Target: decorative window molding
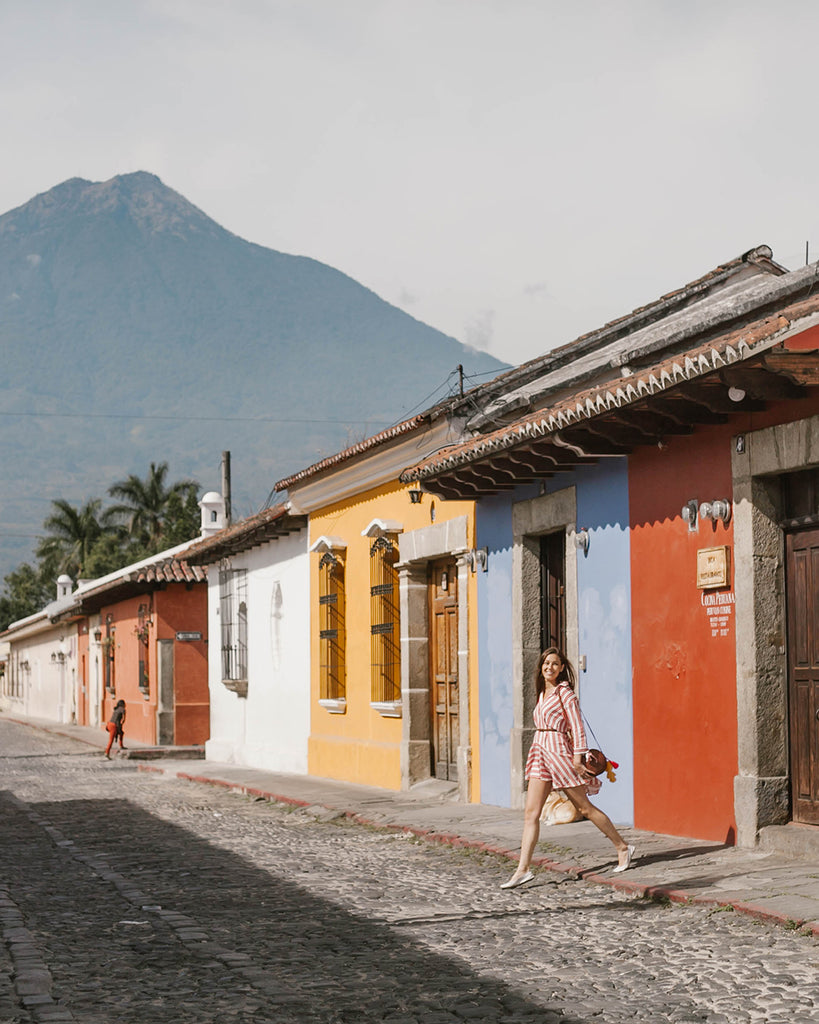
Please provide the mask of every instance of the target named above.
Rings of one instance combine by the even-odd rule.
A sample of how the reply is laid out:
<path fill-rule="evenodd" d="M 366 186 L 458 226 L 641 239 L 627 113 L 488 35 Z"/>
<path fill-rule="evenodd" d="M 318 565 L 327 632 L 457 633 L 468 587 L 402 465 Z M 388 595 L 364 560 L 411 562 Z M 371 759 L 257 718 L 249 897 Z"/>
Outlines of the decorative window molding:
<path fill-rule="evenodd" d="M 325 699 L 323 698 L 318 701 L 319 705 L 329 712 L 331 714 L 345 714 L 347 704 L 346 699 Z"/>
<path fill-rule="evenodd" d="M 382 717 L 401 718 L 403 714 L 403 700 L 396 700 L 394 701 L 388 701 L 384 702 L 372 701 L 370 703 L 371 708 L 379 713 Z"/>
<path fill-rule="evenodd" d="M 326 549 L 319 560 L 319 635 L 320 657 L 320 703 L 333 713 L 342 713 L 346 708 L 346 630 L 345 565 L 342 557 Z M 343 702 L 344 708 L 335 709 L 337 702 Z"/>
<path fill-rule="evenodd" d="M 346 551 L 347 545 L 345 539 L 333 536 L 322 535 L 315 540 L 309 549 L 310 553 L 315 552 L 323 554 L 330 552 L 342 552 Z"/>
<path fill-rule="evenodd" d="M 387 706 L 392 708 L 401 701 L 399 584 L 396 567 L 399 557 L 397 544 L 391 536 L 379 535 L 373 542 L 370 548 L 371 692 L 371 704 L 378 709 Z"/>
<path fill-rule="evenodd" d="M 361 533 L 361 536 L 373 539 L 390 535 L 396 535 L 403 532 L 403 523 L 393 520 L 387 520 L 375 517 Z"/>

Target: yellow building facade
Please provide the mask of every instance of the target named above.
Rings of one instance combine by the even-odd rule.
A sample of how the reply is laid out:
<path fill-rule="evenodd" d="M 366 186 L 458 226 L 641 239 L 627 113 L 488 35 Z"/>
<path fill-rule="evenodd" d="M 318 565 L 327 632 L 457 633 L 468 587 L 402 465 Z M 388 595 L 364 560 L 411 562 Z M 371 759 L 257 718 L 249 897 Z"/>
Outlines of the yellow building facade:
<path fill-rule="evenodd" d="M 276 484 L 287 491 L 294 510 L 309 513 L 311 620 L 311 720 L 307 769 L 311 775 L 400 790 L 434 778 L 457 789 L 461 801 L 479 801 L 477 753 L 477 643 L 469 643 L 476 627 L 476 574 L 481 568 L 474 549 L 475 523 L 473 501 L 442 501 L 398 482 L 400 471 L 417 459 L 419 450 L 431 450 L 440 443 L 445 424 L 432 425 L 424 415 Z"/>

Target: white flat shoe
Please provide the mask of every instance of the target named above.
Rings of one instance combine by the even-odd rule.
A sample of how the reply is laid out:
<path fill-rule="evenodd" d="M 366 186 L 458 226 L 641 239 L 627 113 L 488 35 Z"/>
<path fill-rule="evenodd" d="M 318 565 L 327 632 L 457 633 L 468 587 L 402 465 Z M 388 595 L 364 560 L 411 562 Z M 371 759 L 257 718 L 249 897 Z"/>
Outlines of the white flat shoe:
<path fill-rule="evenodd" d="M 625 863 L 619 865 L 613 869 L 613 873 L 619 873 L 625 871 L 630 867 L 635 856 L 636 847 L 630 844 L 627 848 L 627 854 Z"/>
<path fill-rule="evenodd" d="M 534 873 L 530 870 L 515 879 L 515 877 L 501 884 L 500 888 L 505 889 L 511 889 L 522 885 L 530 881 L 534 878 Z"/>

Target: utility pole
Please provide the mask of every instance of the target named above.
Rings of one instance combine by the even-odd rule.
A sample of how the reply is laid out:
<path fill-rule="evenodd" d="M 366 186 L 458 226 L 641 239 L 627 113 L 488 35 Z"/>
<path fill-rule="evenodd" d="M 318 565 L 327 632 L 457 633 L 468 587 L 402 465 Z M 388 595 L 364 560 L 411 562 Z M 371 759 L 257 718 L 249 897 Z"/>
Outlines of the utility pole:
<path fill-rule="evenodd" d="M 464 395 L 464 369 L 462 364 L 457 365 L 457 369 L 459 376 L 459 392 L 461 399 Z"/>
<path fill-rule="evenodd" d="M 226 523 L 229 527 L 232 523 L 231 502 L 231 455 L 230 451 L 223 451 L 221 462 L 221 486 L 222 494 L 225 504 L 225 511 Z"/>

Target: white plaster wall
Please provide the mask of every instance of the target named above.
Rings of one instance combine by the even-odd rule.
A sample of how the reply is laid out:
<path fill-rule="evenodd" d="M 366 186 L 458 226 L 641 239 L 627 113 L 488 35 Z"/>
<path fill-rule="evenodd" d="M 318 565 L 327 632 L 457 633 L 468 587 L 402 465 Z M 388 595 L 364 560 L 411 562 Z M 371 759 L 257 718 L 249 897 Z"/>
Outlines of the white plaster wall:
<path fill-rule="evenodd" d="M 297 534 L 281 538 L 231 558 L 232 569 L 248 569 L 248 697 L 242 698 L 226 689 L 221 682 L 221 635 L 219 615 L 218 565 L 209 569 L 208 603 L 209 625 L 209 674 L 211 737 L 205 746 L 207 760 L 235 763 L 265 770 L 302 774 L 307 773 L 307 747 L 310 725 L 309 561 L 306 529 Z"/>
<path fill-rule="evenodd" d="M 9 707 L 18 709 L 27 716 L 67 723 L 74 720 L 75 712 L 77 666 L 75 637 L 64 637 L 64 627 L 48 630 L 12 643 L 10 657 L 20 662 L 28 661 L 29 668 L 20 672 L 24 684 L 22 700 L 10 700 Z M 64 662 L 52 662 L 51 657 L 62 647 L 66 653 Z"/>

